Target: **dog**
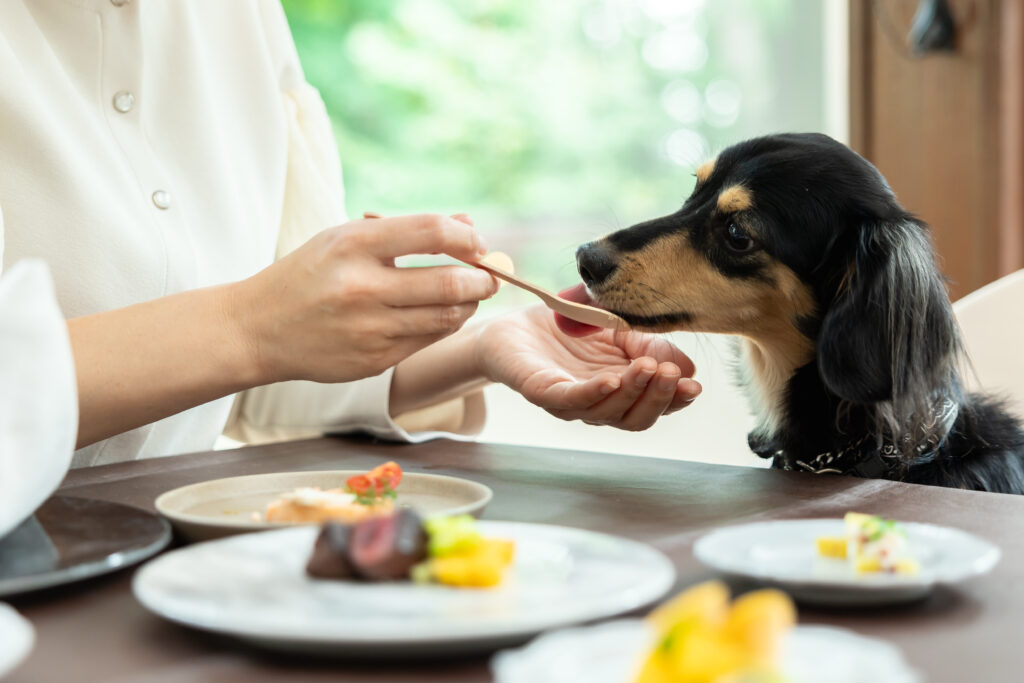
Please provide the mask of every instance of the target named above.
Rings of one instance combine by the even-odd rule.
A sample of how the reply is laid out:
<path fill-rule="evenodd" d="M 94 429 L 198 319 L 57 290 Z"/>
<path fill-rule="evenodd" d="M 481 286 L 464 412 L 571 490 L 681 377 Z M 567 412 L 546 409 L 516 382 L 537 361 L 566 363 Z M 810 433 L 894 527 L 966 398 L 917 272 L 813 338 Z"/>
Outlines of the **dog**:
<path fill-rule="evenodd" d="M 967 365 L 958 330 L 926 224 L 904 210 L 878 169 L 846 146 L 821 134 L 778 134 L 737 143 L 697 169 L 695 189 L 678 211 L 610 234 L 577 249 L 577 267 L 593 303 L 624 318 L 634 328 L 657 333 L 680 330 L 737 335 L 738 371 L 757 421 L 747 440 L 752 450 L 778 469 L 838 474 L 1024 495 L 1024 430 L 996 398 L 964 392 L 962 378 Z"/>

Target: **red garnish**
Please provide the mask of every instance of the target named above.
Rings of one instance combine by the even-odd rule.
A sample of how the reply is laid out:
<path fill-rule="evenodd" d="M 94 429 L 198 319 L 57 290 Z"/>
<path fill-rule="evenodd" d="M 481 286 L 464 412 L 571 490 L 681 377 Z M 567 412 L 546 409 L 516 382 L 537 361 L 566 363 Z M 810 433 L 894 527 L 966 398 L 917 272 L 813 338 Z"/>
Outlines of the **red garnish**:
<path fill-rule="evenodd" d="M 357 495 L 362 495 L 364 494 L 374 487 L 374 482 L 366 475 L 356 475 L 346 480 L 346 485 L 351 492 Z"/>
<path fill-rule="evenodd" d="M 402 471 L 399 465 L 393 461 L 389 461 L 372 469 L 367 475 L 369 478 L 391 487 L 393 489 L 397 487 L 401 481 L 402 477 Z"/>
<path fill-rule="evenodd" d="M 356 495 L 358 503 L 365 505 L 374 505 L 380 498 L 396 498 L 395 490 L 402 479 L 402 470 L 396 462 L 388 462 L 374 468 L 366 474 L 353 476 L 346 481 L 348 491 Z"/>

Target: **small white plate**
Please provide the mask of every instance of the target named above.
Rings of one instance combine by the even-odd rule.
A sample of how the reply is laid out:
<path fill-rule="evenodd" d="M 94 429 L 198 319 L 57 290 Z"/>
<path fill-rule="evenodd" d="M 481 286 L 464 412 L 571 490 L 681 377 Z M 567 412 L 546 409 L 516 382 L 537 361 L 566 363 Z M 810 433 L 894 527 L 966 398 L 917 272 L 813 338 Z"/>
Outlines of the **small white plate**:
<path fill-rule="evenodd" d="M 31 650 L 35 640 L 35 633 L 32 625 L 10 606 L 0 602 L 0 678 L 4 677 L 20 664 Z"/>
<path fill-rule="evenodd" d="M 567 681 L 585 681 L 589 683 L 633 683 L 654 641 L 655 635 L 642 620 L 618 620 L 594 626 L 560 630 L 543 635 L 522 648 L 498 653 L 491 662 L 496 683 L 563 683 Z M 797 626 L 790 632 L 782 647 L 780 669 L 786 683 L 914 683 L 919 680 L 918 674 L 907 665 L 898 649 L 890 644 L 842 629 L 816 626 Z"/>
<path fill-rule="evenodd" d="M 460 589 L 403 582 L 373 583 L 308 578 L 305 569 L 318 529 L 305 527 L 242 535 L 195 545 L 164 554 L 142 568 L 134 577 L 133 592 L 144 606 L 160 616 L 191 627 L 234 636 L 269 648 L 338 655 L 403 657 L 489 650 L 523 641 L 540 631 L 620 614 L 654 602 L 669 590 L 675 581 L 675 568 L 663 554 L 644 544 L 599 533 L 565 527 L 507 522 L 480 522 L 483 534 L 516 541 L 516 560 L 501 586 L 490 589 Z"/>
<path fill-rule="evenodd" d="M 724 528 L 710 533 L 699 539 L 694 547 L 695 556 L 705 564 L 729 575 L 780 587 L 803 603 L 845 606 L 869 606 L 913 601 L 926 597 L 937 583 L 951 584 L 990 571 L 1000 559 L 1001 552 L 997 546 L 963 531 L 929 524 L 904 523 L 910 548 L 920 565 L 920 571 L 913 575 L 881 573 L 857 574 L 846 560 L 819 557 L 816 548 L 816 538 L 820 536 L 844 536 L 844 521 L 833 519 L 771 521 Z"/>
<path fill-rule="evenodd" d="M 159 496 L 154 503 L 158 512 L 167 518 L 181 536 L 190 541 L 208 540 L 234 534 L 295 526 L 291 523 L 268 523 L 260 519 L 268 503 L 297 488 L 312 487 L 324 489 L 343 488 L 348 478 L 358 474 L 364 474 L 366 470 L 329 470 L 273 473 L 232 477 L 202 482 L 174 489 Z M 469 514 L 479 516 L 493 496 L 491 489 L 483 484 L 456 477 L 419 473 L 404 473 L 398 489 L 397 505 L 411 507 L 424 516 Z"/>

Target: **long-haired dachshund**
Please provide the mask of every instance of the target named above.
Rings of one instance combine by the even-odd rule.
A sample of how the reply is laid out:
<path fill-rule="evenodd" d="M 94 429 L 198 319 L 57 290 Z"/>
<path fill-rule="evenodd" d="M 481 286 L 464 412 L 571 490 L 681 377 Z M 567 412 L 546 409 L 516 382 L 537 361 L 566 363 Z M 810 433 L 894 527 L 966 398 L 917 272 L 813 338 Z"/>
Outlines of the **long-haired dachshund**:
<path fill-rule="evenodd" d="M 962 391 L 963 350 L 942 275 L 938 271 L 927 226 L 903 209 L 879 171 L 849 148 L 821 134 L 785 134 L 757 138 L 734 145 L 697 169 L 695 190 L 677 212 L 624 229 L 578 248 L 577 267 L 595 304 L 621 316 L 636 328 L 652 331 L 683 330 L 738 335 L 739 370 L 758 423 L 748 439 L 751 449 L 778 469 L 830 473 L 999 492 L 1024 494 L 1024 431 L 996 400 Z"/>

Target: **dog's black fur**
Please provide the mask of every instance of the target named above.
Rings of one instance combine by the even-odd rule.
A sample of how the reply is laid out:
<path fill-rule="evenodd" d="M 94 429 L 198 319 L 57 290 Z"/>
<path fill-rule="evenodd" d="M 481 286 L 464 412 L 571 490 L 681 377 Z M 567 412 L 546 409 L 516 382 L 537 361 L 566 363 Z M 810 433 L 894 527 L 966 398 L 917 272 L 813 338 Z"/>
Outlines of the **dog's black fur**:
<path fill-rule="evenodd" d="M 698 184 L 681 209 L 671 215 L 641 223 L 579 248 L 578 266 L 594 301 L 642 329 L 710 331 L 741 335 L 741 370 L 748 382 L 762 388 L 759 426 L 749 437 L 751 448 L 778 468 L 842 473 L 943 486 L 1024 494 L 1024 432 L 997 400 L 961 391 L 962 348 L 943 279 L 936 265 L 927 226 L 904 210 L 877 169 L 847 147 L 821 134 L 786 134 L 757 138 L 732 146 L 698 172 Z"/>

